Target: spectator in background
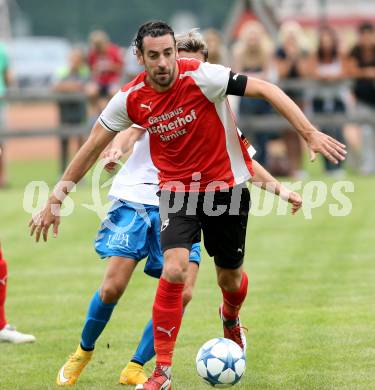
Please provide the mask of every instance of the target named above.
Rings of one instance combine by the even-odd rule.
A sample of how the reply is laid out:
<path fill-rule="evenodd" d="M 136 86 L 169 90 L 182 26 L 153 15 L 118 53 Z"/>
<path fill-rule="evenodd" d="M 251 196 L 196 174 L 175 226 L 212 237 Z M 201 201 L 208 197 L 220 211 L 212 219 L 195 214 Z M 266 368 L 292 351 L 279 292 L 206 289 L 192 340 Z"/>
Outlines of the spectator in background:
<path fill-rule="evenodd" d="M 271 44 L 266 32 L 261 24 L 257 21 L 250 21 L 243 26 L 239 34 L 239 40 L 233 45 L 232 56 L 233 62 L 231 65 L 233 72 L 244 74 L 266 80 L 269 80 L 272 72 L 272 57 Z M 271 113 L 272 109 L 271 105 L 266 101 L 262 99 L 251 99 L 241 97 L 238 110 L 240 116 L 254 116 L 265 115 Z M 277 137 L 277 134 L 270 132 L 254 132 L 254 137 L 252 141 L 257 151 L 255 158 L 261 165 L 268 166 L 266 147 L 269 140 Z M 251 129 L 245 126 L 241 126 L 245 134 L 251 133 Z"/>
<path fill-rule="evenodd" d="M 309 73 L 309 60 L 308 52 L 304 46 L 304 31 L 297 22 L 291 21 L 283 23 L 280 29 L 279 34 L 280 47 L 276 50 L 276 60 L 278 75 L 279 79 L 298 79 L 306 77 Z M 295 132 L 288 130 L 283 134 L 289 160 L 289 174 L 294 177 L 298 177 L 304 174 L 302 170 L 302 146 L 301 141 Z M 297 89 L 285 88 L 285 92 L 303 109 L 303 94 L 302 89 Z"/>
<path fill-rule="evenodd" d="M 143 66 L 139 64 L 136 56 L 134 47 L 135 46 L 131 45 L 125 50 L 125 62 L 126 66 L 124 70 L 124 83 L 128 83 L 129 82 L 134 78 L 141 72 L 145 69 L 144 68 Z"/>
<path fill-rule="evenodd" d="M 345 112 L 345 98 L 348 92 L 346 87 L 338 85 L 334 82 L 342 80 L 345 77 L 343 67 L 343 57 L 340 51 L 339 43 L 337 34 L 332 28 L 325 26 L 319 30 L 318 46 L 316 51 L 311 57 L 311 76 L 321 82 L 317 85 L 312 102 L 312 108 L 314 113 L 336 114 Z M 324 158 L 325 166 L 327 173 L 337 175 L 343 173 L 341 161 L 336 165 Z M 343 136 L 341 127 L 329 126 L 325 126 L 324 131 L 339 141 L 343 143 Z"/>
<path fill-rule="evenodd" d="M 88 89 L 92 110 L 92 114 L 96 117 L 104 108 L 110 98 L 117 92 L 120 87 L 123 68 L 123 56 L 120 47 L 110 42 L 108 35 L 103 31 L 98 30 L 91 33 L 89 38 L 90 42 L 90 49 L 88 55 L 88 61 L 91 72 L 91 79 L 92 81 Z"/>
<path fill-rule="evenodd" d="M 228 65 L 228 55 L 226 47 L 224 43 L 223 38 L 220 32 L 215 29 L 211 28 L 206 30 L 205 30 L 203 34 L 203 38 L 206 43 L 208 47 L 208 62 L 216 64 Z"/>
<path fill-rule="evenodd" d="M 358 41 L 351 51 L 347 63 L 347 75 L 356 79 L 354 86 L 354 94 L 357 100 L 357 113 L 361 115 L 365 115 L 374 117 L 375 103 L 375 30 L 373 25 L 369 22 L 364 22 L 359 26 L 358 35 Z M 375 174 L 375 127 L 371 124 L 362 125 L 362 160 L 360 169 L 362 173 L 366 175 L 371 174 Z"/>
<path fill-rule="evenodd" d="M 0 133 L 5 122 L 5 107 L 4 96 L 6 92 L 6 88 L 10 85 L 10 74 L 9 69 L 8 58 L 6 53 L 5 48 L 1 43 L 0 46 Z M 0 153 L 0 188 L 5 188 L 6 184 L 5 158 L 3 153 Z M 1 139 L 0 140 L 0 149 L 2 148 Z"/>
<path fill-rule="evenodd" d="M 61 93 L 87 93 L 86 89 L 90 78 L 90 70 L 85 60 L 85 56 L 82 50 L 78 48 L 74 48 L 69 55 L 69 62 L 68 66 L 58 69 L 56 80 L 54 87 L 54 91 Z M 60 123 L 64 125 L 77 125 L 85 123 L 87 119 L 87 115 L 86 102 L 78 100 L 66 101 L 59 102 L 60 119 Z M 61 138 L 61 151 L 62 159 L 61 164 L 62 171 L 66 169 L 68 154 L 68 148 L 69 138 Z M 78 148 L 83 144 L 83 137 L 78 135 Z"/>

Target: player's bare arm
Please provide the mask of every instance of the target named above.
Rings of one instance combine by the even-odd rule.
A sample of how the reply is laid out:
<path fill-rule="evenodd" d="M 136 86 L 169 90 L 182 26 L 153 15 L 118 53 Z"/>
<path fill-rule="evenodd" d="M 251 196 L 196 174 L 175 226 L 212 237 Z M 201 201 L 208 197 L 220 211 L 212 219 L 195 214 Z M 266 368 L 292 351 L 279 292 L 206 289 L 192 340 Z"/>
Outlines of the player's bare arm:
<path fill-rule="evenodd" d="M 261 188 L 281 197 L 284 200 L 288 202 L 292 205 L 292 214 L 294 214 L 301 208 L 302 204 L 302 200 L 301 195 L 297 193 L 289 190 L 288 188 L 284 186 L 275 178 L 260 164 L 254 159 L 252 162 L 253 167 L 254 175 L 251 180 L 253 184 Z"/>
<path fill-rule="evenodd" d="M 51 225 L 53 226 L 53 233 L 56 238 L 58 232 L 58 228 L 60 221 L 60 215 L 59 217 L 60 208 L 66 196 L 70 191 L 75 183 L 76 185 L 93 165 L 106 146 L 112 141 L 116 133 L 103 128 L 98 121 L 93 128 L 89 137 L 68 166 L 61 179 L 57 184 L 53 192 L 50 196 L 44 208 L 30 220 L 29 224 L 31 237 L 35 233 L 35 238 L 38 243 L 42 234 L 45 242 L 48 238 L 48 231 Z"/>
<path fill-rule="evenodd" d="M 115 169 L 117 165 L 119 160 L 127 154 L 132 152 L 134 145 L 144 134 L 145 130 L 139 127 L 132 126 L 125 131 L 121 132 L 115 137 L 113 141 L 106 149 L 103 153 L 103 159 L 109 160 L 104 167 L 107 172 L 112 173 Z"/>
<path fill-rule="evenodd" d="M 316 153 L 321 153 L 332 162 L 337 164 L 340 160 L 344 160 L 346 154 L 345 145 L 339 142 L 333 138 L 317 130 L 309 121 L 301 110 L 278 86 L 259 79 L 248 77 L 244 95 L 250 97 L 262 98 L 268 101 L 276 108 L 278 112 L 288 120 L 296 130 L 305 140 L 310 150 L 310 157 L 313 162 L 316 157 Z"/>

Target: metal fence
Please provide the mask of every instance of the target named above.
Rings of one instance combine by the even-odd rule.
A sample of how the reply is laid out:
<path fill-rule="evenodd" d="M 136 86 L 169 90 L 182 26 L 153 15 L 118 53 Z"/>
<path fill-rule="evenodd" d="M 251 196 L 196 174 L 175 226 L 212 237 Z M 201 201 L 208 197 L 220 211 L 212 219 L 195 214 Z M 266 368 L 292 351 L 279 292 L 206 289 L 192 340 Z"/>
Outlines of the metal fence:
<path fill-rule="evenodd" d="M 91 129 L 87 122 L 79 125 L 61 124 L 55 127 L 39 128 L 34 128 L 30 127 L 13 129 L 8 127 L 3 127 L 0 131 L 0 141 L 12 138 L 20 138 L 55 137 L 59 138 L 61 145 L 61 163 L 63 169 L 67 161 L 67 141 L 70 137 L 87 136 Z M 19 91 L 15 90 L 9 92 L 5 98 L 9 104 L 20 103 L 27 104 L 44 103 L 57 103 L 70 102 L 83 103 L 87 101 L 85 95 L 78 93 L 53 93 L 47 90 L 39 90 Z M 375 110 L 369 114 L 357 113 L 354 108 L 343 113 L 316 114 L 310 111 L 307 115 L 314 125 L 322 129 L 326 127 L 342 127 L 348 123 L 365 124 L 369 124 L 375 126 Z M 239 127 L 244 130 L 245 134 L 249 136 L 256 132 L 268 131 L 281 132 L 290 126 L 286 120 L 276 113 L 259 116 L 255 115 L 242 115 L 238 120 Z M 285 80 L 278 83 L 281 88 L 286 90 L 291 89 L 302 91 L 306 102 L 310 101 L 313 94 L 319 93 L 319 89 L 320 85 L 327 86 L 327 83 L 320 83 L 314 80 Z M 331 86 L 339 88 L 343 87 L 350 88 L 351 84 L 350 79 L 345 81 L 331 82 Z"/>

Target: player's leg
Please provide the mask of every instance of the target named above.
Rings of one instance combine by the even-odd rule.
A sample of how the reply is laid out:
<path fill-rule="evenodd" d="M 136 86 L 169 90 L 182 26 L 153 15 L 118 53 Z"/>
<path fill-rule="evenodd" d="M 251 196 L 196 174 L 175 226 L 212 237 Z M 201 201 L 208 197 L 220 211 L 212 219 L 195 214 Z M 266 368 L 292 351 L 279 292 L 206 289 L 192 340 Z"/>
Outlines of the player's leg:
<path fill-rule="evenodd" d="M 154 342 L 156 357 L 156 369 L 153 375 L 145 384 L 144 389 L 170 389 L 170 381 L 172 360 L 175 343 L 178 335 L 182 320 L 183 310 L 183 291 L 185 282 L 187 277 L 189 250 L 185 248 L 172 248 L 164 251 L 164 265 L 163 272 L 158 285 L 153 307 L 153 320 Z M 152 382 L 157 382 L 160 386 L 155 388 Z"/>
<path fill-rule="evenodd" d="M 155 342 L 154 343 L 156 355 L 156 369 L 146 383 L 137 386 L 137 389 L 154 390 L 169 390 L 171 386 L 171 369 L 174 347 L 181 324 L 183 311 L 183 292 L 188 273 L 189 255 L 192 244 L 200 229 L 200 224 L 197 216 L 186 216 L 186 210 L 188 197 L 177 193 L 168 194 L 162 191 L 160 201 L 160 215 L 162 223 L 161 236 L 161 246 L 164 253 L 164 265 L 163 270 L 156 293 L 153 308 L 153 326 Z M 178 210 L 172 211 L 172 206 L 181 200 L 177 196 L 184 196 Z"/>
<path fill-rule="evenodd" d="M 7 286 L 7 279 L 8 275 L 7 270 L 7 263 L 3 257 L 1 246 L 0 247 L 0 342 L 7 342 L 15 344 L 30 343 L 35 341 L 35 337 L 32 335 L 24 334 L 18 331 L 12 326 L 8 324 L 6 319 L 5 312 L 5 306 Z"/>
<path fill-rule="evenodd" d="M 236 269 L 227 269 L 217 266 L 216 267 L 218 284 L 222 290 L 223 302 L 219 310 L 219 314 L 223 322 L 224 337 L 231 339 L 241 346 L 246 351 L 246 338 L 241 325 L 239 315 L 241 307 L 247 296 L 248 280 L 247 274 L 243 270 L 242 266 Z"/>
<path fill-rule="evenodd" d="M 250 205 L 250 194 L 246 187 L 242 186 L 238 186 L 226 194 L 222 193 L 215 197 L 214 204 L 219 205 L 224 204 L 231 207 L 226 212 L 219 216 L 206 216 L 203 218 L 202 227 L 204 235 L 206 248 L 210 256 L 214 256 L 217 274 L 217 280 L 222 292 L 223 298 L 223 303 L 220 307 L 220 315 L 223 322 L 224 336 L 231 339 L 237 343 L 244 349 L 246 346 L 246 340 L 239 319 L 239 312 L 242 304 L 246 298 L 247 292 L 248 278 L 242 267 L 244 257 L 247 222 Z"/>
<path fill-rule="evenodd" d="M 6 298 L 7 282 L 7 264 L 4 258 L 3 257 L 1 247 L 0 248 L 0 330 L 3 330 L 7 324 L 5 313 L 5 302 Z"/>
<path fill-rule="evenodd" d="M 115 306 L 126 288 L 138 261 L 128 258 L 113 256 L 108 261 L 106 272 L 102 283 L 99 289 L 94 294 L 89 304 L 87 313 L 81 336 L 81 340 L 75 352 L 71 355 L 66 363 L 60 369 L 57 376 L 56 383 L 61 386 L 65 386 L 74 385 L 85 367 L 91 359 L 93 354 L 96 342 L 110 319 Z"/>
<path fill-rule="evenodd" d="M 152 359 L 155 355 L 154 344 L 154 340 L 152 320 L 149 320 L 144 329 L 141 339 L 133 356 L 131 359 L 121 372 L 119 382 L 120 384 L 129 385 L 136 385 L 145 383 L 147 380 L 147 376 L 143 368 L 144 364 Z M 164 261 L 160 246 L 160 224 L 159 207 L 155 206 L 147 206 L 147 211 L 149 219 L 149 224 L 147 237 L 148 247 L 148 256 L 144 268 L 144 273 L 155 278 L 160 278 L 162 271 Z"/>
<path fill-rule="evenodd" d="M 133 377 L 140 375 L 140 367 L 142 367 L 155 356 L 154 342 L 154 338 L 152 320 L 150 320 L 145 326 L 141 340 L 131 360 L 122 372 L 120 383 L 125 384 L 136 384 L 143 383 Z M 199 269 L 198 264 L 190 261 L 189 264 L 188 274 L 182 295 L 183 303 L 183 308 L 184 310 L 192 298 L 192 295 Z"/>
<path fill-rule="evenodd" d="M 138 261 L 128 258 L 113 256 L 108 261 L 106 272 L 102 283 L 99 290 L 95 292 L 90 303 L 82 333 L 80 345 L 84 351 L 93 351 L 97 340 L 111 317 L 113 310 L 126 288 Z"/>
<path fill-rule="evenodd" d="M 70 385 L 76 383 L 77 379 L 92 356 L 96 341 L 110 319 L 113 309 L 125 290 L 136 266 L 138 260 L 144 257 L 143 247 L 147 241 L 147 230 L 144 226 L 144 220 L 139 218 L 135 209 L 123 202 L 115 202 L 107 217 L 103 222 L 96 239 L 95 246 L 97 253 L 103 258 L 109 258 L 104 278 L 100 287 L 94 294 L 90 302 L 82 333 L 81 341 L 76 351 L 58 372 L 57 385 Z"/>
<path fill-rule="evenodd" d="M 151 360 L 155 355 L 153 325 L 152 320 L 150 320 L 145 327 L 141 339 L 135 352 L 131 360 L 122 371 L 120 377 L 120 384 L 136 385 L 144 383 L 147 379 L 143 368 L 144 364 Z M 192 295 L 199 269 L 200 255 L 200 242 L 192 245 L 189 258 L 188 274 L 183 292 L 183 310 L 187 305 L 192 299 Z M 156 240 L 150 237 L 150 254 L 145 266 L 145 273 L 155 276 L 161 273 L 163 264 L 163 258 L 160 247 L 160 226 L 154 229 Z"/>

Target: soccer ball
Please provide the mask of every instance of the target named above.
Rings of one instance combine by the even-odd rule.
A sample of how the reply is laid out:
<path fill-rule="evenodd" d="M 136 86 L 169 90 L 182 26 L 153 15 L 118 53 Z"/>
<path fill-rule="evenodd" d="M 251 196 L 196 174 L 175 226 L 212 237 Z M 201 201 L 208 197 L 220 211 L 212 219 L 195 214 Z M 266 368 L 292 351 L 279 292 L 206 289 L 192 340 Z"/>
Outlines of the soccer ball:
<path fill-rule="evenodd" d="M 225 338 L 216 338 L 206 342 L 199 350 L 196 359 L 196 365 L 198 374 L 204 379 L 204 381 L 213 387 L 222 388 L 230 387 L 239 382 L 244 373 L 246 364 L 243 350 L 233 341 Z"/>

